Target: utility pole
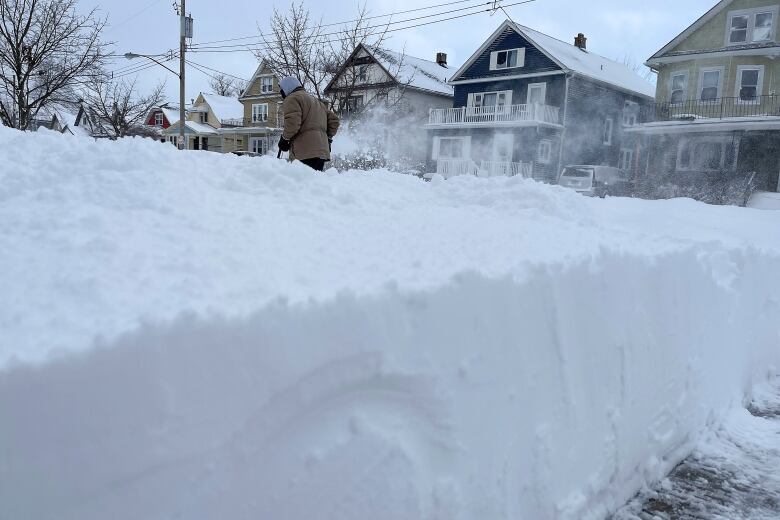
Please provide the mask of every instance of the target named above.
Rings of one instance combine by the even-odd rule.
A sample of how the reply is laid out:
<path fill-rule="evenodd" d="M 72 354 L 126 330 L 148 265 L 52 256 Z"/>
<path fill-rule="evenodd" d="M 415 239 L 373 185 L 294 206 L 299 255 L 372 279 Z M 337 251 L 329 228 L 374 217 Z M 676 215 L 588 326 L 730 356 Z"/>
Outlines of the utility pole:
<path fill-rule="evenodd" d="M 185 132 L 185 80 L 185 63 L 186 41 L 186 0 L 181 0 L 180 23 L 180 72 L 179 76 L 180 82 L 180 112 L 178 149 L 182 150 L 186 149 Z"/>

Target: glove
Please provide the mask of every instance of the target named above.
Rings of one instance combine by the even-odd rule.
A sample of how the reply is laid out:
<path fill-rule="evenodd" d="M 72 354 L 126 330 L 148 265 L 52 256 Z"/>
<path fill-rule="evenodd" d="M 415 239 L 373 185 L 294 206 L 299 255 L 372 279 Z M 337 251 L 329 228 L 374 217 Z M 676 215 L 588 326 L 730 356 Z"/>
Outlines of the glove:
<path fill-rule="evenodd" d="M 279 149 L 284 152 L 289 152 L 291 147 L 291 145 L 290 141 L 286 139 L 282 136 L 279 141 L 278 146 Z"/>

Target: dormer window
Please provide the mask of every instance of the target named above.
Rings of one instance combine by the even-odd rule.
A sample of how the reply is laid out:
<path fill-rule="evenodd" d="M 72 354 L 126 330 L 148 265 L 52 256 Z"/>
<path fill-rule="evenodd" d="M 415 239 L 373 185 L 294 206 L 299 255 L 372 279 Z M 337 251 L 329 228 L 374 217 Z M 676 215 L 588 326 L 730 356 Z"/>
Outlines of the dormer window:
<path fill-rule="evenodd" d="M 499 70 L 523 67 L 525 58 L 525 48 L 517 48 L 519 49 L 514 49 L 495 51 L 491 53 L 490 70 Z"/>
<path fill-rule="evenodd" d="M 726 45 L 735 45 L 773 41 L 775 36 L 775 28 L 778 11 L 778 7 L 766 7 L 753 9 L 729 12 L 728 19 Z"/>

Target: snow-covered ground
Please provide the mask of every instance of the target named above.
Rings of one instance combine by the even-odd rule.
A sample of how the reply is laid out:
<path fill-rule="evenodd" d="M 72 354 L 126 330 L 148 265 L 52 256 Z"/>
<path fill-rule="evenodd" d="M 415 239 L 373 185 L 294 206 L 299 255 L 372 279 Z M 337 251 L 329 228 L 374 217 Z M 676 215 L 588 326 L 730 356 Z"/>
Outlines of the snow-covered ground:
<path fill-rule="evenodd" d="M 0 128 L 0 334 L 0 518 L 25 519 L 433 519 L 599 519 L 616 510 L 648 482 L 659 481 L 738 406 L 754 383 L 775 375 L 780 364 L 780 229 L 776 212 L 702 205 L 688 200 L 587 199 L 570 191 L 517 178 L 422 180 L 381 171 L 319 174 L 272 159 L 189 152 L 138 139 L 104 143 L 47 133 L 28 135 Z"/>
<path fill-rule="evenodd" d="M 613 520 L 775 520 L 780 517 L 780 379 L 773 384 L 765 383 L 759 386 L 753 399 L 745 408 L 734 408 L 724 421 L 705 435 L 691 456 L 682 463 L 654 489 L 645 490 L 615 515 Z"/>
<path fill-rule="evenodd" d="M 773 210 L 780 210 L 780 193 L 766 192 L 761 191 L 753 194 L 748 203 L 748 207 L 756 209 Z"/>

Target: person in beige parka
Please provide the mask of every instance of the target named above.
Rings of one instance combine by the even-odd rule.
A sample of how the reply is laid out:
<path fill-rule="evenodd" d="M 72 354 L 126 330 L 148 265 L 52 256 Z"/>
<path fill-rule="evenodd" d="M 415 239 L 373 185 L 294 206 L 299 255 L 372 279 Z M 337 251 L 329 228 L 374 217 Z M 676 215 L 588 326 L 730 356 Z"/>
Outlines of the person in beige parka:
<path fill-rule="evenodd" d="M 325 163 L 331 159 L 330 150 L 332 141 L 339 128 L 339 119 L 326 105 L 308 93 L 295 77 L 285 77 L 280 82 L 280 88 L 283 99 L 282 109 L 284 117 L 283 132 L 279 142 L 280 151 L 289 152 L 289 161 L 297 160 L 318 171 L 323 171 Z"/>

